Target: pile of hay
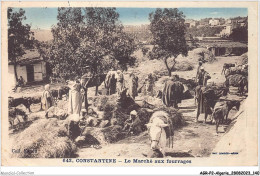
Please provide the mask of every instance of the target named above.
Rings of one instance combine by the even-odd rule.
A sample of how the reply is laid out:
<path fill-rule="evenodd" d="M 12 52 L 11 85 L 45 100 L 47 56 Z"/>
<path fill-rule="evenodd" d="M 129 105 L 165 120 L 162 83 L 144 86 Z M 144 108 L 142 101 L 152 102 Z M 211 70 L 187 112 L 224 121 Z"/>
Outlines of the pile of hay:
<path fill-rule="evenodd" d="M 191 79 L 187 79 L 181 78 L 178 80 L 187 86 L 189 90 L 194 90 L 198 84 L 194 81 L 196 80 Z"/>
<path fill-rule="evenodd" d="M 16 149 L 20 149 L 21 153 L 16 153 L 12 154 L 16 157 L 25 158 L 62 158 L 73 157 L 77 149 L 76 145 L 71 141 L 67 135 L 65 126 L 63 121 L 59 121 L 56 119 L 43 119 L 37 121 L 18 135 L 14 141 L 12 148 Z"/>
<path fill-rule="evenodd" d="M 67 118 L 68 116 L 67 110 L 66 112 L 64 109 L 63 109 L 53 106 L 51 107 L 47 110 L 47 114 L 46 114 L 48 118 L 57 118 L 61 120 L 63 120 Z"/>
<path fill-rule="evenodd" d="M 153 110 L 156 111 L 164 111 L 168 113 L 171 121 L 173 125 L 173 128 L 176 129 L 180 128 L 186 124 L 185 120 L 183 118 L 181 113 L 176 110 L 176 109 L 172 107 L 161 106 Z"/>
<path fill-rule="evenodd" d="M 145 130 L 146 129 L 145 124 L 146 124 L 148 123 L 153 112 L 154 111 L 149 110 L 145 108 L 141 108 L 141 109 L 137 111 L 137 114 L 140 120 L 141 120 L 141 125 L 140 123 L 142 130 Z"/>
<path fill-rule="evenodd" d="M 240 67 L 233 67 L 229 69 L 228 69 L 225 74 L 226 77 L 230 75 L 238 74 L 246 76 L 248 75 L 248 70 L 247 69 L 243 69 Z"/>
<path fill-rule="evenodd" d="M 239 85 L 239 81 L 244 77 L 246 77 L 240 74 L 235 74 L 233 75 L 229 75 L 227 78 L 227 79 L 229 86 L 231 86 L 238 87 Z"/>
<path fill-rule="evenodd" d="M 125 133 L 122 133 L 122 127 L 117 125 L 113 125 L 115 126 L 111 126 L 104 128 L 99 128 L 89 127 L 85 128 L 82 134 L 87 139 L 85 142 L 86 145 L 105 145 L 107 144 L 116 142 L 124 138 L 125 137 Z"/>
<path fill-rule="evenodd" d="M 175 70 L 180 71 L 189 71 L 194 69 L 194 65 L 188 61 L 180 61 L 182 62 L 177 62 L 175 66 Z"/>
<path fill-rule="evenodd" d="M 189 90 L 194 90 L 198 84 L 194 81 L 196 80 L 190 79 L 179 78 L 179 81 L 188 87 Z M 166 81 L 167 81 L 171 78 L 168 77 L 164 77 L 166 78 L 161 79 L 161 84 L 164 85 Z"/>
<path fill-rule="evenodd" d="M 163 76 L 168 76 L 169 74 L 167 70 L 165 69 L 163 70 L 156 70 L 152 73 L 155 75 L 159 78 L 161 78 Z"/>
<path fill-rule="evenodd" d="M 203 59 L 203 54 L 204 56 L 204 60 L 209 62 L 211 63 L 215 61 L 216 61 L 216 59 L 212 52 L 211 53 L 208 49 L 204 48 L 197 48 L 191 51 L 189 51 L 188 56 L 188 58 L 193 60 L 197 63 L 198 61 Z"/>
<path fill-rule="evenodd" d="M 57 107 L 67 112 L 68 110 L 68 101 L 58 101 L 57 103 Z"/>
<path fill-rule="evenodd" d="M 112 104 L 116 104 L 117 95 L 115 93 L 114 95 L 106 96 L 108 95 L 98 96 L 94 97 L 92 100 L 92 105 L 96 107 L 98 107 L 96 108 L 100 111 L 104 111 L 105 106 L 109 101 Z"/>

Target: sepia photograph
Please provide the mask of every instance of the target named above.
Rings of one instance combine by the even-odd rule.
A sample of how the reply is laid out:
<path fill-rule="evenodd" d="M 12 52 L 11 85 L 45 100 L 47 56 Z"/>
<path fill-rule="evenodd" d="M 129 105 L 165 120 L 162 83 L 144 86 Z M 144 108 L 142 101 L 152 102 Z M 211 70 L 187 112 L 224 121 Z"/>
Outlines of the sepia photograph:
<path fill-rule="evenodd" d="M 156 165 L 158 157 L 168 166 L 180 165 L 184 166 L 199 165 L 207 166 L 212 165 L 236 165 L 235 161 L 244 166 L 253 166 L 258 164 L 257 101 L 257 48 L 251 47 L 254 43 L 249 29 L 257 26 L 252 26 L 254 17 L 249 10 L 254 4 L 235 7 L 230 6 L 216 7 L 205 4 L 201 6 L 170 5 L 134 6 L 109 4 L 60 6 L 40 6 L 14 5 L 10 3 L 2 7 L 2 26 L 5 22 L 6 43 L 4 52 L 6 57 L 2 57 L 2 81 L 2 165 L 23 165 L 27 160 L 29 165 L 40 159 L 35 166 L 71 164 L 75 166 L 75 163 L 97 165 L 108 164 L 118 166 L 144 164 Z M 54 163 L 48 163 L 49 159 L 59 159 Z"/>

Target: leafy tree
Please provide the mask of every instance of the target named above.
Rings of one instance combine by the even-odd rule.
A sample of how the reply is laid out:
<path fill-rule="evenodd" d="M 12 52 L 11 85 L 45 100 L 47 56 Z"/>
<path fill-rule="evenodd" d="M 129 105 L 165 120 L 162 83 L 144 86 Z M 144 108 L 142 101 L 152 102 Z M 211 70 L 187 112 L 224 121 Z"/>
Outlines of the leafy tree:
<path fill-rule="evenodd" d="M 123 28 L 118 19 L 119 15 L 114 8 L 58 8 L 58 24 L 52 28 L 53 38 L 54 36 L 53 44 L 51 48 L 51 53 L 50 62 L 55 65 L 54 70 L 56 72 L 66 79 L 77 76 L 82 75 L 84 70 L 83 69 L 86 65 L 90 66 L 94 74 L 99 74 L 107 71 L 111 68 L 116 67 L 116 61 L 124 70 L 129 65 L 133 64 L 136 59 L 131 56 L 136 48 L 133 39 L 123 32 Z"/>
<path fill-rule="evenodd" d="M 246 26 L 234 28 L 232 31 L 232 32 L 229 37 L 234 41 L 243 41 L 247 42 L 248 40 L 248 29 L 247 24 Z"/>
<path fill-rule="evenodd" d="M 17 70 L 16 70 L 18 58 L 25 54 L 25 49 L 33 47 L 33 32 L 30 31 L 31 26 L 27 24 L 23 25 L 23 20 L 26 20 L 25 11 L 22 9 L 18 9 L 20 10 L 15 12 L 13 8 L 8 8 L 7 12 L 8 20 L 8 56 L 9 62 L 13 63 L 14 65 L 14 70 L 16 81 L 18 81 Z"/>
<path fill-rule="evenodd" d="M 152 33 L 154 46 L 152 52 L 153 50 L 153 54 L 156 59 L 162 59 L 164 62 L 169 74 L 171 77 L 171 73 L 174 69 L 174 67 L 176 63 L 176 57 L 180 54 L 187 55 L 187 50 L 188 46 L 187 46 L 185 38 L 185 34 L 186 28 L 184 23 L 185 21 L 185 17 L 183 13 L 176 8 L 172 9 L 167 9 L 169 8 L 162 9 L 158 8 L 156 11 L 149 14 L 150 25 L 150 29 Z M 169 57 L 170 58 L 173 57 L 173 64 L 170 66 L 168 62 Z"/>

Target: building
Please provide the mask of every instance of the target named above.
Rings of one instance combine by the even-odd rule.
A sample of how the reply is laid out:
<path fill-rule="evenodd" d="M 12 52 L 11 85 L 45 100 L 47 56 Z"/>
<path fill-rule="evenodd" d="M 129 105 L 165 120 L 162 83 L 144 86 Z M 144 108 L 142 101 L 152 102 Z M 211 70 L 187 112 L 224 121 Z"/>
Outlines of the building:
<path fill-rule="evenodd" d="M 220 25 L 220 21 L 217 19 L 211 19 L 210 18 L 209 23 L 211 26 L 215 26 Z"/>
<path fill-rule="evenodd" d="M 222 41 L 216 42 L 218 41 L 212 42 L 213 41 L 209 41 L 198 44 L 202 47 L 206 48 L 215 56 L 223 56 L 234 55 L 239 56 L 247 52 L 248 50 L 248 45 L 244 43 L 228 41 Z"/>
<path fill-rule="evenodd" d="M 209 25 L 209 20 L 213 19 L 211 18 L 204 18 L 206 19 L 201 19 L 199 22 L 199 26 L 204 26 Z"/>
<path fill-rule="evenodd" d="M 188 20 L 185 20 L 185 23 L 186 27 L 194 27 L 198 26 L 199 22 L 195 20 L 190 19 L 186 19 Z"/>
<path fill-rule="evenodd" d="M 26 84 L 35 82 L 42 81 L 46 79 L 46 63 L 40 55 L 38 51 L 34 49 L 30 50 L 26 50 L 24 55 L 18 59 L 17 60 L 17 64 L 16 69 L 18 78 L 20 78 L 21 75 L 25 81 Z M 8 67 L 8 76 L 10 79 L 10 87 L 12 88 L 16 85 L 16 81 L 14 69 L 14 64 L 11 62 L 9 62 Z"/>
<path fill-rule="evenodd" d="M 232 32 L 232 28 L 233 30 L 232 25 L 228 25 L 226 26 L 225 26 L 223 30 L 220 32 L 219 36 L 229 36 Z"/>

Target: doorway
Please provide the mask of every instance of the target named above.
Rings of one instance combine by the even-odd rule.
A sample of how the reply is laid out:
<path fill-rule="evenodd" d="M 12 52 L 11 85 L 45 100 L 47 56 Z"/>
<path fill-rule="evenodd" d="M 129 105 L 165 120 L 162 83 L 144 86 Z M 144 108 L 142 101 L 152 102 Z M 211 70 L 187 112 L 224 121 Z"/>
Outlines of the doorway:
<path fill-rule="evenodd" d="M 27 81 L 29 82 L 33 82 L 34 80 L 34 66 L 32 65 L 28 65 L 26 66 L 27 74 Z"/>

